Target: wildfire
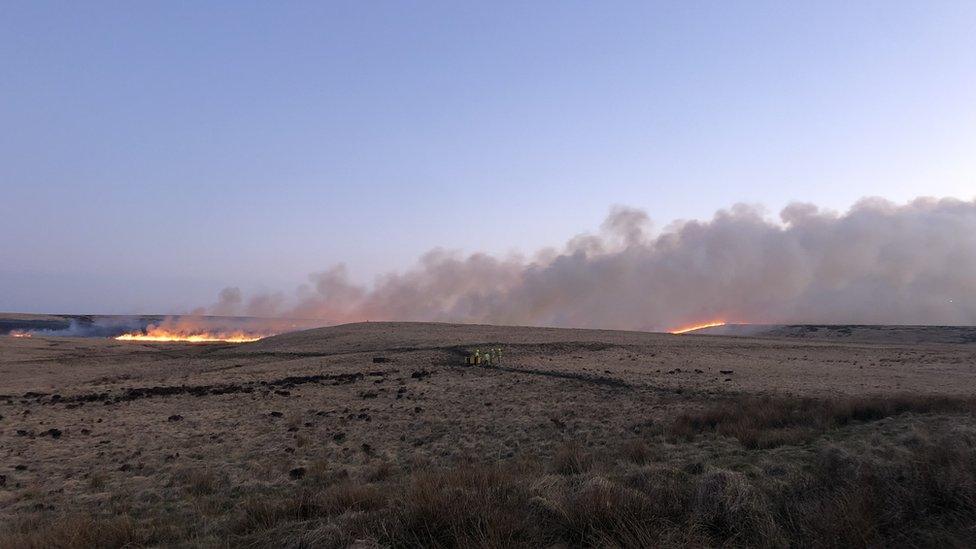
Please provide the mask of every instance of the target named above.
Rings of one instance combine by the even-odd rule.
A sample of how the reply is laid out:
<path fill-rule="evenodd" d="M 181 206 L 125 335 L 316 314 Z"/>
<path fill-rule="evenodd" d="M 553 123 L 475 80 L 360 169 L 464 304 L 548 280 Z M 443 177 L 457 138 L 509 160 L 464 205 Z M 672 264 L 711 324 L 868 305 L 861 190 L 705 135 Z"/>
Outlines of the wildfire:
<path fill-rule="evenodd" d="M 10 331 L 8 335 L 17 338 L 31 338 L 32 334 L 29 332 L 18 330 Z"/>
<path fill-rule="evenodd" d="M 668 331 L 673 334 L 681 334 L 707 328 L 713 327 L 722 326 L 727 322 L 719 320 L 720 321 L 713 321 L 694 325 L 686 326 L 676 329 Z"/>
<path fill-rule="evenodd" d="M 241 331 L 227 332 L 217 332 L 172 330 L 157 326 L 149 326 L 145 332 L 132 332 L 115 337 L 116 340 L 125 341 L 160 342 L 174 342 L 207 343 L 219 342 L 224 343 L 245 343 L 259 340 L 266 336 Z"/>

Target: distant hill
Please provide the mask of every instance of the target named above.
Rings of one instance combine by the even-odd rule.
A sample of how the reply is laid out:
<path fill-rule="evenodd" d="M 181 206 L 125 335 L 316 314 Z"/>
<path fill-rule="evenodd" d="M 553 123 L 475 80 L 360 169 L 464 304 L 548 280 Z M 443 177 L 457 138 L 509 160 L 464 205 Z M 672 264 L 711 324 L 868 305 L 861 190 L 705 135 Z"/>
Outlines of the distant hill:
<path fill-rule="evenodd" d="M 603 330 L 461 324 L 418 322 L 362 322 L 286 333 L 241 346 L 255 352 L 339 353 L 397 349 L 408 350 L 443 348 L 456 346 L 475 347 L 497 344 L 564 344 L 576 346 L 588 343 L 638 345 L 666 341 L 675 336 L 661 333 Z"/>
<path fill-rule="evenodd" d="M 701 329 L 690 333 L 698 335 L 715 335 L 786 339 L 797 339 L 838 342 L 906 344 L 949 343 L 963 344 L 976 342 L 976 326 L 930 326 L 838 324 L 834 325 L 814 324 L 784 325 L 729 324 L 722 326 Z"/>

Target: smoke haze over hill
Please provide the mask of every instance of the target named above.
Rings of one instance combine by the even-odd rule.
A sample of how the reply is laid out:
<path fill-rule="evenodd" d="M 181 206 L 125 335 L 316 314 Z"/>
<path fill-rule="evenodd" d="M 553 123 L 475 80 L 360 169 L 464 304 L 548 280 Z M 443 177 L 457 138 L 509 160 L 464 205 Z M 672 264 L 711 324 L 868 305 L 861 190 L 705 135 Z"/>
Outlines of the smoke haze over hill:
<path fill-rule="evenodd" d="M 976 324 L 976 201 L 923 198 L 900 206 L 876 197 L 860 201 L 845 213 L 826 212 L 811 204 L 795 203 L 781 210 L 778 221 L 768 218 L 760 207 L 739 204 L 716 213 L 711 220 L 677 222 L 655 233 L 646 212 L 628 207 L 614 207 L 597 233 L 577 235 L 560 250 L 542 249 L 530 257 L 496 257 L 482 253 L 464 254 L 437 249 L 426 253 L 412 269 L 381 276 L 371 288 L 351 282 L 342 263 L 312 275 L 293 295 L 265 294 L 246 296 L 234 286 L 222 291 L 216 304 L 196 312 L 319 319 L 328 324 L 367 320 L 422 320 L 647 330 L 661 330 L 685 324 L 718 319 L 730 322 L 785 323 Z"/>

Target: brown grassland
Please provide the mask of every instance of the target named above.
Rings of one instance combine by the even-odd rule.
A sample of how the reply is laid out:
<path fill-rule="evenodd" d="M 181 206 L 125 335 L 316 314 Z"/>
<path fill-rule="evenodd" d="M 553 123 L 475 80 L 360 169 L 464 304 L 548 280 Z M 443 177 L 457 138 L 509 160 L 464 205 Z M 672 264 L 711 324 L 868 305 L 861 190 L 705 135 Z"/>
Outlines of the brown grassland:
<path fill-rule="evenodd" d="M 291 333 L 244 345 L 141 344 L 94 339 L 0 337 L 0 547 L 490 547 L 811 546 L 815 547 L 974 546 L 976 535 L 976 344 L 902 342 L 896 337 L 812 337 L 736 337 L 412 323 L 365 323 Z M 461 358 L 466 350 L 503 347 L 503 363 L 494 367 L 465 367 Z"/>

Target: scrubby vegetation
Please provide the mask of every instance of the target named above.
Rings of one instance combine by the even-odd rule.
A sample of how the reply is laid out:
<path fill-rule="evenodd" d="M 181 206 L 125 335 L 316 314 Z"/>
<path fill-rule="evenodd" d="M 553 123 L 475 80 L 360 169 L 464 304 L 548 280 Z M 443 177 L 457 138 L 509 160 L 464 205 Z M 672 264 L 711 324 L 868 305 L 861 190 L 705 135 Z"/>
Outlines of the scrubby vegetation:
<path fill-rule="evenodd" d="M 856 422 L 872 421 L 906 413 L 926 414 L 937 413 L 960 413 L 973 414 L 976 410 L 976 399 L 911 395 L 905 394 L 892 396 L 852 397 L 831 399 L 791 398 L 779 396 L 747 396 L 726 400 L 698 412 L 682 414 L 663 430 L 672 438 L 690 440 L 698 435 L 709 432 L 736 439 L 749 448 L 769 448 L 786 444 L 795 444 L 805 442 L 829 430 Z"/>
<path fill-rule="evenodd" d="M 972 546 L 976 538 L 976 430 L 971 399 L 904 397 L 824 400 L 750 397 L 726 400 L 658 426 L 657 433 L 621 441 L 615 450 L 592 451 L 583 440 L 564 440 L 546 456 L 524 456 L 493 464 L 468 459 L 446 468 L 393 464 L 378 458 L 358 471 L 332 470 L 325 464 L 315 464 L 296 476 L 291 487 L 232 486 L 215 471 L 188 470 L 172 479 L 174 500 L 100 515 L 47 516 L 41 511 L 11 524 L 0 537 L 1 547 L 249 546 L 340 547 L 349 545 L 407 547 L 610 546 L 630 547 L 665 546 L 853 547 L 866 546 Z"/>

